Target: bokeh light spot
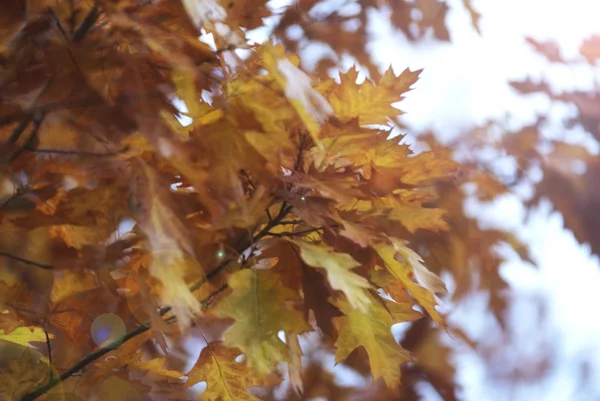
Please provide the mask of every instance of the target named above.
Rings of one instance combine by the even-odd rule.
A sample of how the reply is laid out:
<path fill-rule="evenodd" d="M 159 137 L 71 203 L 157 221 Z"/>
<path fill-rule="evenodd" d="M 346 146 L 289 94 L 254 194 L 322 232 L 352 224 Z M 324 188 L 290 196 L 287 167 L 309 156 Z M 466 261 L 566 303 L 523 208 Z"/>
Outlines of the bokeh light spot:
<path fill-rule="evenodd" d="M 117 315 L 110 313 L 106 313 L 95 318 L 91 326 L 91 333 L 93 341 L 99 346 L 106 347 L 106 346 L 117 347 L 123 340 L 126 333 L 126 326 L 122 319 Z"/>

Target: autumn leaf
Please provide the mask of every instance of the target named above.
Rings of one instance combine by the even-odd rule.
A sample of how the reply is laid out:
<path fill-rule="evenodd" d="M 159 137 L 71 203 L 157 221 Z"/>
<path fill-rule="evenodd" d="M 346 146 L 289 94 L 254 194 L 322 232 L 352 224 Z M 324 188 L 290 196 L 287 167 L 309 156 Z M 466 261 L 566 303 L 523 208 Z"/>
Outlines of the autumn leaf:
<path fill-rule="evenodd" d="M 55 275 L 53 286 L 51 293 L 51 300 L 56 303 L 59 303 L 76 293 L 93 289 L 97 287 L 97 278 L 91 272 L 56 272 Z"/>
<path fill-rule="evenodd" d="M 189 239 L 184 237 L 185 229 L 183 224 L 168 205 L 167 195 L 160 195 L 165 190 L 160 186 L 158 174 L 141 161 L 138 166 L 140 175 L 138 178 L 145 187 L 138 187 L 144 200 L 144 208 L 140 210 L 140 223 L 148 238 L 150 249 L 153 255 L 149 268 L 150 274 L 162 282 L 161 300 L 166 304 L 172 306 L 175 314 L 178 318 L 178 324 L 182 328 L 188 325 L 193 315 L 201 310 L 198 302 L 190 291 L 184 277 L 193 265 L 185 254 L 194 254 Z"/>
<path fill-rule="evenodd" d="M 367 280 L 351 270 L 361 265 L 349 255 L 335 252 L 330 248 L 324 245 L 314 245 L 298 240 L 292 240 L 293 243 L 300 248 L 301 257 L 308 265 L 324 269 L 327 273 L 328 280 L 333 289 L 342 291 L 346 296 L 350 305 L 363 311 L 367 310 L 370 301 L 367 290 L 371 287 Z"/>
<path fill-rule="evenodd" d="M 335 360 L 339 363 L 348 357 L 353 350 L 362 346 L 368 352 L 373 380 L 383 378 L 388 388 L 394 388 L 400 385 L 400 364 L 411 361 L 411 357 L 407 351 L 401 348 L 392 335 L 391 326 L 402 321 L 412 321 L 421 315 L 417 312 L 412 310 L 408 304 L 401 304 L 404 311 L 403 315 L 396 313 L 397 320 L 393 320 L 389 311 L 378 301 L 372 299 L 366 312 L 353 308 L 346 300 L 340 299 L 334 303 L 346 316 L 334 319 L 340 333 L 335 345 L 337 349 Z"/>
<path fill-rule="evenodd" d="M 439 292 L 446 293 L 445 284 L 422 264 L 422 259 L 399 241 L 392 240 L 394 244 L 378 243 L 374 248 L 382 259 L 390 273 L 400 280 L 410 293 L 416 300 L 429 314 L 436 323 L 443 327 L 445 326 L 445 322 L 441 314 L 436 308 L 437 302 L 435 293 Z M 405 261 L 401 261 L 395 256 L 399 254 L 406 258 Z M 414 276 L 420 283 L 413 282 Z"/>
<path fill-rule="evenodd" d="M 423 229 L 436 232 L 441 231 L 445 231 L 449 229 L 448 223 L 442 219 L 446 212 L 445 210 L 437 208 L 428 208 L 418 205 L 399 202 L 392 202 L 393 205 L 386 217 L 392 220 L 401 222 L 412 234 L 419 229 Z"/>
<path fill-rule="evenodd" d="M 291 386 L 297 395 L 302 394 L 303 390 L 302 373 L 302 350 L 297 333 L 286 333 L 286 342 L 288 346 L 289 353 L 288 374 Z"/>
<path fill-rule="evenodd" d="M 551 198 L 577 236 L 593 244 L 595 218 L 580 218 L 575 210 L 595 211 L 594 180 L 600 167 L 593 152 L 552 142 L 553 151 L 546 153 L 538 123 L 491 145 L 462 137 L 443 149 L 435 139 L 403 124 L 398 104 L 418 80 L 421 70 L 381 73 L 369 47 L 370 15 L 391 8 L 390 22 L 412 41 L 424 38 L 450 39 L 446 18 L 452 5 L 440 0 L 349 2 L 332 5 L 324 0 L 311 0 L 275 5 L 265 0 L 0 1 L 0 347 L 0 399 L 59 401 L 192 398 L 195 384 L 206 381 L 205 399 L 390 399 L 389 388 L 344 386 L 321 366 L 322 351 L 332 352 L 347 368 L 399 389 L 401 368 L 411 372 L 396 398 L 411 398 L 426 381 L 444 398 L 457 398 L 451 368 L 447 354 L 432 356 L 421 347 L 437 350 L 441 336 L 421 335 L 441 331 L 426 320 L 416 322 L 419 306 L 445 329 L 439 308 L 446 286 L 434 272 L 450 276 L 459 299 L 475 288 L 488 291 L 491 312 L 500 317 L 507 306 L 506 285 L 499 273 L 503 259 L 492 251 L 497 242 L 508 244 L 526 259 L 525 247 L 505 232 L 480 229 L 462 208 L 470 183 L 491 199 L 517 185 L 528 168 L 540 164 L 544 176 L 534 192 Z M 545 92 L 552 101 L 570 102 L 580 113 L 572 120 L 598 138 L 597 98 L 583 91 L 552 93 L 547 84 L 526 82 L 519 89 Z M 493 170 L 477 157 L 478 149 L 491 149 L 519 161 L 516 183 L 476 173 Z M 395 341 L 390 329 L 397 322 L 407 323 L 405 347 L 425 356 L 406 367 L 411 358 Z M 183 384 L 186 356 L 180 350 L 198 342 L 208 343 Z M 97 330 L 108 313 L 115 318 L 119 339 L 107 347 Z M 32 344 L 46 352 L 49 358 L 8 358 L 8 346 L 34 351 Z M 597 39 L 590 39 L 580 51 L 591 62 L 597 59 Z M 462 2 L 476 29 L 479 16 L 468 0 Z M 286 368 L 289 381 L 279 388 L 274 373 Z M 495 133 L 505 125 L 491 122 L 478 131 Z M 349 60 L 358 66 L 332 79 Z M 50 381 L 50 359 L 61 369 Z M 470 156 L 460 167 L 455 158 Z M 475 286 L 471 274 L 481 277 Z"/>
<path fill-rule="evenodd" d="M 416 82 L 422 70 L 411 71 L 407 68 L 397 78 L 390 66 L 377 85 L 368 80 L 361 84 L 357 84 L 358 70 L 351 69 L 346 73 L 341 75 L 341 84 L 326 95 L 333 108 L 334 114 L 339 120 L 346 121 L 358 117 L 360 126 L 372 124 L 386 124 L 389 119 L 403 113 L 391 105 L 403 99 L 402 94 L 410 90 L 411 86 Z"/>
<path fill-rule="evenodd" d="M 236 362 L 236 358 L 242 353 L 234 348 L 226 347 L 222 342 L 216 341 L 208 344 L 202 351 L 196 363 L 188 373 L 188 379 L 184 387 L 190 387 L 200 382 L 207 382 L 207 387 L 201 399 L 211 401 L 232 401 L 237 400 L 254 401 L 259 399 L 248 393 L 248 387 L 268 386 L 278 382 L 277 377 L 262 375 L 244 363 Z"/>
<path fill-rule="evenodd" d="M 318 92 L 312 88 L 311 78 L 288 60 L 283 53 L 282 48 L 267 45 L 262 48 L 264 62 L 266 67 L 273 75 L 276 81 L 284 91 L 285 95 L 290 101 L 295 108 L 315 142 L 319 145 L 319 138 L 320 124 L 324 122 L 326 118 L 333 113 L 332 107 L 326 99 Z"/>
<path fill-rule="evenodd" d="M 19 327 L 14 330 L 9 332 L 5 332 L 4 330 L 0 330 L 0 340 L 6 341 L 22 345 L 26 345 L 31 346 L 30 342 L 46 342 L 47 340 L 45 331 L 39 327 Z M 55 336 L 52 334 L 48 334 L 48 338 L 52 339 Z"/>
<path fill-rule="evenodd" d="M 20 400 L 22 396 L 35 389 L 47 379 L 50 372 L 50 368 L 48 364 L 42 360 L 42 356 L 38 353 L 24 352 L 20 358 L 7 361 L 2 361 L 2 366 L 0 366 L 0 400 L 5 401 L 15 401 Z"/>
<path fill-rule="evenodd" d="M 129 361 L 130 366 L 140 370 L 148 372 L 163 378 L 179 379 L 184 376 L 180 371 L 165 368 L 166 358 L 164 357 L 159 357 L 152 359 L 146 361 L 142 360 L 142 353 L 136 353 L 136 358 Z"/>
<path fill-rule="evenodd" d="M 288 360 L 287 346 L 278 338 L 279 331 L 301 333 L 310 330 L 310 326 L 306 323 L 300 311 L 286 307 L 285 301 L 299 301 L 298 295 L 291 290 L 281 285 L 281 276 L 272 270 L 242 270 L 233 274 L 228 281 L 232 291 L 228 296 L 220 300 L 210 311 L 217 316 L 233 318 L 235 322 L 225 334 L 225 344 L 238 348 L 247 356 L 249 365 L 260 373 L 270 372 L 276 362 Z"/>

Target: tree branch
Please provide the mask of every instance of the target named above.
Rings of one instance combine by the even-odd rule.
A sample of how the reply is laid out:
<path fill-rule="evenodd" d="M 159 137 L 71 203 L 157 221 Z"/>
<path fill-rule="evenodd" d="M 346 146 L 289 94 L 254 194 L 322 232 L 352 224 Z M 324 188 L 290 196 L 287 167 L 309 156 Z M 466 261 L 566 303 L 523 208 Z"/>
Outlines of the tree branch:
<path fill-rule="evenodd" d="M 102 157 L 109 157 L 118 155 L 126 149 L 120 151 L 112 152 L 103 152 L 101 153 L 97 152 L 79 151 L 60 149 L 41 149 L 27 149 L 34 153 L 58 154 L 67 155 L 81 156 Z"/>
<path fill-rule="evenodd" d="M 4 257 L 18 261 L 25 264 L 37 267 L 44 269 L 51 270 L 55 268 L 51 265 L 49 265 L 22 258 L 20 257 L 6 252 L 0 251 L 0 256 L 4 256 Z"/>
<path fill-rule="evenodd" d="M 130 339 L 147 331 L 150 327 L 150 320 L 129 331 L 125 336 L 122 341 L 116 341 L 103 347 L 100 347 L 82 359 L 62 374 L 57 378 L 51 380 L 45 385 L 21 398 L 21 401 L 32 401 L 44 394 L 61 382 L 74 375 L 82 369 L 104 355 Z M 276 226 L 293 208 L 289 205 L 280 211 L 280 213 L 257 234 L 251 239 L 244 241 L 236 251 L 241 253 L 250 246 L 268 234 L 270 229 Z M 202 279 L 197 282 L 190 287 L 190 291 L 194 291 L 198 289 L 225 268 L 234 258 L 228 258 L 222 262 Z M 226 289 L 228 285 L 224 284 L 200 302 L 203 304 L 207 304 L 219 293 Z M 158 311 L 159 315 L 164 316 L 172 310 L 172 306 L 165 306 Z M 170 324 L 175 321 L 175 315 L 164 320 Z"/>
<path fill-rule="evenodd" d="M 61 374 L 60 377 L 50 381 L 46 384 L 34 391 L 22 397 L 20 401 L 32 401 L 44 394 L 61 382 L 76 374 L 82 369 L 96 360 L 130 339 L 139 335 L 150 329 L 150 320 L 129 331 L 121 341 L 116 341 L 104 347 L 100 347 L 82 359 L 66 371 Z M 291 211 L 293 207 L 284 201 L 278 215 L 267 223 L 259 233 L 243 241 L 236 249 L 237 254 L 243 253 L 246 249 L 254 244 L 264 237 L 269 235 L 269 231 L 280 223 Z M 222 262 L 202 279 L 197 282 L 190 287 L 190 291 L 195 291 L 222 271 L 235 258 L 228 258 Z M 200 302 L 204 305 L 208 304 L 216 295 L 226 289 L 228 285 L 224 284 Z M 172 306 L 165 306 L 158 311 L 161 318 L 172 310 Z M 299 165 L 304 140 L 302 140 L 299 149 L 299 155 L 296 165 Z M 176 317 L 172 316 L 164 320 L 170 324 L 175 321 Z"/>
<path fill-rule="evenodd" d="M 256 186 L 246 171 L 242 169 L 243 170 L 240 170 L 241 173 L 246 179 L 254 191 L 256 191 Z"/>
<path fill-rule="evenodd" d="M 82 23 L 79 28 L 77 28 L 72 37 L 72 42 L 77 42 L 83 39 L 87 33 L 98 19 L 101 13 L 98 7 L 98 3 L 94 1 L 94 4 Z"/>
<path fill-rule="evenodd" d="M 306 223 L 302 220 L 300 219 L 296 219 L 294 220 L 290 220 L 282 221 L 278 224 L 281 225 L 295 225 L 304 224 Z"/>
<path fill-rule="evenodd" d="M 23 396 L 20 401 L 32 401 L 44 394 L 61 382 L 73 376 L 90 364 L 94 362 L 104 355 L 114 350 L 127 341 L 145 332 L 150 329 L 150 320 L 128 332 L 122 339 L 118 339 L 107 345 L 98 348 L 64 372 L 57 378 L 52 379 L 46 384 L 34 391 Z M 214 296 L 223 291 L 228 286 L 224 285 L 199 302 L 203 304 L 208 304 Z M 171 308 L 162 308 L 159 312 L 159 316 L 163 316 L 169 312 Z M 171 316 L 163 320 L 169 324 L 176 321 L 175 316 Z"/>

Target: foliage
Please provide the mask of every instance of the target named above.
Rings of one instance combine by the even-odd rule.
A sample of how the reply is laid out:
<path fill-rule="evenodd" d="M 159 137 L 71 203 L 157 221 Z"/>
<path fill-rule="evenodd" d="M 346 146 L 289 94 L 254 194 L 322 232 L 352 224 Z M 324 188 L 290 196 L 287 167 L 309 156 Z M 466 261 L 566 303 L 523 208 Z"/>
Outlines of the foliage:
<path fill-rule="evenodd" d="M 39 357 L 1 360 L 2 400 L 70 398 L 148 399 L 152 396 L 190 399 L 195 384 L 206 381 L 205 399 L 275 399 L 278 382 L 290 383 L 282 398 L 319 397 L 346 399 L 351 391 L 335 382 L 318 363 L 317 353 L 335 355 L 335 360 L 374 380 L 373 389 L 351 389 L 357 399 L 416 399 L 415 377 L 428 381 L 449 400 L 456 394 L 450 357 L 438 334 L 445 330 L 457 338 L 469 339 L 445 321 L 441 300 L 448 295 L 439 274 L 447 273 L 455 284 L 454 301 L 481 287 L 489 293 L 490 310 L 502 324 L 507 300 L 499 270 L 502 259 L 492 249 L 500 242 L 508 243 L 527 260 L 526 249 L 508 233 L 482 229 L 462 211 L 463 183 L 476 183 L 480 197 L 489 199 L 507 190 L 507 185 L 471 164 L 458 165 L 452 153 L 428 137 L 429 151 L 415 153 L 397 132 L 402 112 L 396 107 L 418 79 L 420 71 L 378 72 L 367 50 L 368 10 L 391 7 L 391 22 L 413 41 L 431 34 L 442 41 L 451 39 L 444 20 L 448 6 L 439 0 L 377 2 L 368 0 L 333 8 L 320 1 L 302 0 L 278 10 L 263 1 L 166 0 L 16 0 L 0 4 L 0 304 L 0 340 L 9 340 Z M 106 326 L 106 343 L 95 343 L 94 320 L 109 313 L 119 318 L 127 330 Z M 207 343 L 193 367 L 187 371 L 178 351 L 188 342 Z M 338 67 L 343 55 L 352 57 L 371 77 L 361 82 L 357 67 L 341 73 L 338 80 L 327 75 Z M 317 42 L 328 45 L 334 54 L 311 61 L 301 50 Z M 252 30 L 265 28 L 274 40 L 258 45 L 248 39 Z M 409 328 L 400 345 L 390 328 L 400 322 Z M 480 15 L 464 0 L 476 30 Z M 298 41 L 286 33 L 295 26 L 303 31 Z M 215 47 L 197 39 L 212 34 Z M 515 152 L 522 152 L 529 142 L 519 142 Z"/>

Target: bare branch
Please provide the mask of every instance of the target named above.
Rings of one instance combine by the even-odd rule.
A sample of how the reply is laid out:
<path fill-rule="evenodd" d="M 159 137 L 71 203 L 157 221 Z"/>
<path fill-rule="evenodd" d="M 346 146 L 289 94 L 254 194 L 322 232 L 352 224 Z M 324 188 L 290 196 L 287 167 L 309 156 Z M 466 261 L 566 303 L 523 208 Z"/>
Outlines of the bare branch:
<path fill-rule="evenodd" d="M 109 157 L 118 155 L 124 151 L 124 150 L 113 152 L 103 152 L 101 153 L 97 152 L 77 151 L 61 149 L 27 149 L 32 152 L 37 153 L 56 154 L 69 155 L 79 156 L 102 157 Z"/>
<path fill-rule="evenodd" d="M 95 23 L 98 19 L 101 13 L 98 7 L 97 1 L 93 6 L 87 15 L 82 23 L 79 28 L 77 28 L 72 37 L 72 42 L 77 42 L 83 39 L 87 33 Z"/>
<path fill-rule="evenodd" d="M 25 264 L 49 270 L 53 269 L 55 268 L 51 265 L 41 263 L 26 259 L 6 252 L 0 251 L 0 256 L 4 256 L 4 257 L 18 261 Z"/>
<path fill-rule="evenodd" d="M 296 219 L 294 220 L 290 220 L 282 221 L 278 224 L 281 225 L 293 225 L 304 224 L 306 223 L 302 220 L 300 219 Z"/>

